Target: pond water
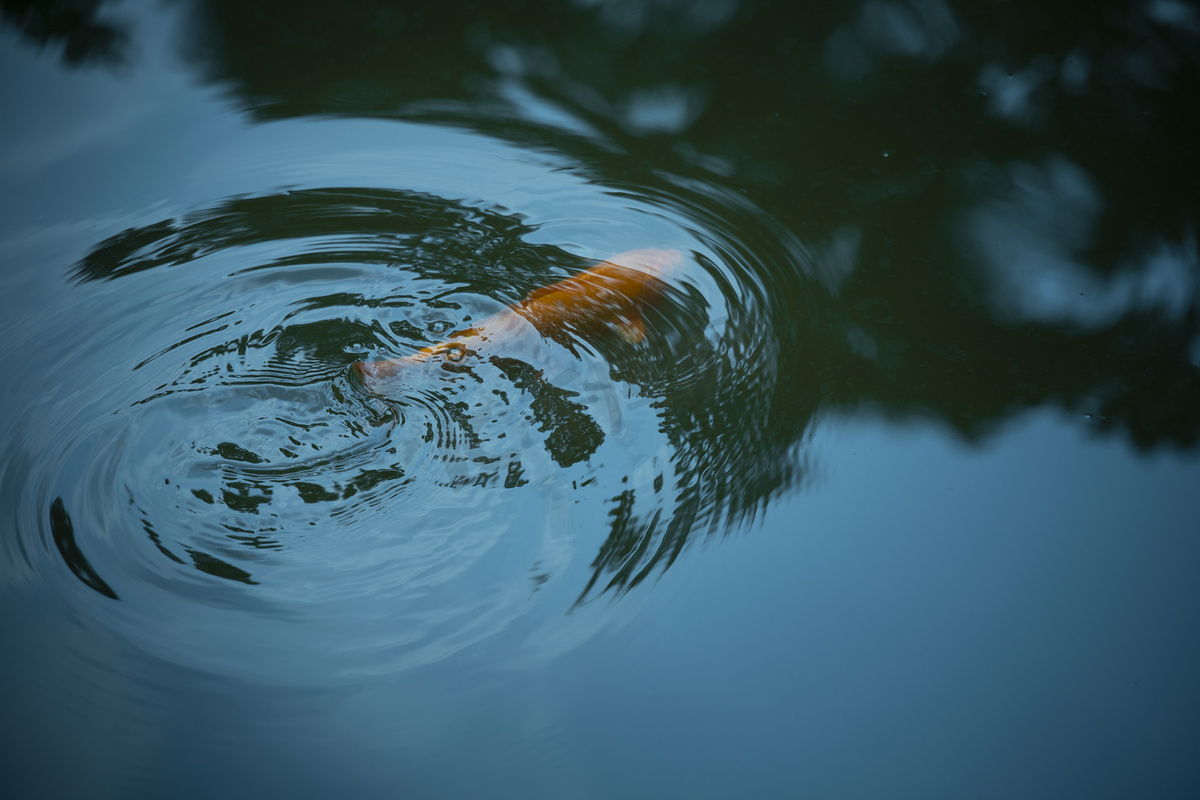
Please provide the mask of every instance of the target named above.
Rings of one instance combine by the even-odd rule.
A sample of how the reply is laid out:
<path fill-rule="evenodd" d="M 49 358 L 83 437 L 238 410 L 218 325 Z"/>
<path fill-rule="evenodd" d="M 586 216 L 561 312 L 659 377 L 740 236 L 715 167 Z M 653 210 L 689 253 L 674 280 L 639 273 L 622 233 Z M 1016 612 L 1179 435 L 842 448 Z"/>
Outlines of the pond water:
<path fill-rule="evenodd" d="M 521 5 L 342 3 L 335 10 L 270 2 L 4 2 L 1 31 L 0 221 L 0 610 L 4 796 L 595 797 L 1196 797 L 1200 779 L 1200 266 L 1196 244 L 1200 7 L 1182 0 L 1058 6 L 907 0 L 836 3 L 634 0 Z"/>

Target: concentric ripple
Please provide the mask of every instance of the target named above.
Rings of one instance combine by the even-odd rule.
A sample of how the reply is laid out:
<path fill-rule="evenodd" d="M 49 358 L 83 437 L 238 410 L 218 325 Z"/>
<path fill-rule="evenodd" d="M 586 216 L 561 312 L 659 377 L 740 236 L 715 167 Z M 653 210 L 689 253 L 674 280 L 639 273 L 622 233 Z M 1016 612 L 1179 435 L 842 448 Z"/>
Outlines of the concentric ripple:
<path fill-rule="evenodd" d="M 684 208 L 674 246 L 687 250 L 687 266 L 646 321 L 644 341 L 581 340 L 568 347 L 547 340 L 467 366 L 451 364 L 393 394 L 377 396 L 352 379 L 353 362 L 408 355 L 592 264 L 555 245 L 533 243 L 535 229 L 518 215 L 418 193 L 375 189 L 316 189 L 232 198 L 186 217 L 125 231 L 97 245 L 73 270 L 90 317 L 73 353 L 58 356 L 40 382 L 50 395 L 17 426 L 0 486 L 16 503 L 17 548 L 32 575 L 72 575 L 76 589 L 119 601 L 104 609 L 108 623 L 165 657 L 218 669 L 243 669 L 258 653 L 296 665 L 296 673 L 393 669 L 436 661 L 508 628 L 536 630 L 597 593 L 628 589 L 677 558 L 692 532 L 735 525 L 789 479 L 777 456 L 791 445 L 767 433 L 778 352 L 769 290 L 755 284 L 755 268 L 694 208 Z"/>

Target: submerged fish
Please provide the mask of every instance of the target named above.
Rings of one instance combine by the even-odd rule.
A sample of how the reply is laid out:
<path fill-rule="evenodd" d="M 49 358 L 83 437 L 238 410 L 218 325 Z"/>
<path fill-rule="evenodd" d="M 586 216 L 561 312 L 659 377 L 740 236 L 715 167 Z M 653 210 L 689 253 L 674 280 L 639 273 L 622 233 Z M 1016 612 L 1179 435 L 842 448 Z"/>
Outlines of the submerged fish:
<path fill-rule="evenodd" d="M 497 313 L 468 328 L 451 333 L 446 341 L 422 349 L 407 357 L 371 362 L 356 362 L 353 367 L 367 388 L 371 390 L 417 366 L 441 366 L 456 372 L 471 359 L 510 355 L 530 338 L 552 340 L 572 350 L 579 340 L 594 340 L 613 333 L 629 343 L 638 343 L 644 336 L 643 310 L 658 303 L 666 287 L 666 280 L 682 265 L 683 259 L 679 250 L 641 249 L 624 252 L 568 279 L 533 291 L 524 300 Z"/>

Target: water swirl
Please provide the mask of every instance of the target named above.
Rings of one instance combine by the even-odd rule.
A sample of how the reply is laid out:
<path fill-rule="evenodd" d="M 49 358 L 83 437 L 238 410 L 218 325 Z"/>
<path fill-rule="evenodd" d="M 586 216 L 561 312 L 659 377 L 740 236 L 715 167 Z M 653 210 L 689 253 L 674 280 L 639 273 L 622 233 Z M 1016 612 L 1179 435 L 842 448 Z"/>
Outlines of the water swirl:
<path fill-rule="evenodd" d="M 395 392 L 366 391 L 350 366 L 364 360 L 406 357 L 517 302 L 534 290 L 580 274 L 590 263 L 559 246 L 533 243 L 535 229 L 516 215 L 414 192 L 359 188 L 306 190 L 233 198 L 188 216 L 126 231 L 97 245 L 73 272 L 88 298 L 93 335 L 80 331 L 73 352 L 53 360 L 46 405 L 33 410 L 11 449 L 20 454 L 0 478 L 6 497 L 18 497 L 19 545 L 34 574 L 54 574 L 45 559 L 65 565 L 80 588 L 125 602 L 108 610 L 109 624 L 166 657 L 226 670 L 259 654 L 287 662 L 301 638 L 281 632 L 300 625 L 314 644 L 293 661 L 308 670 L 383 669 L 433 662 L 518 623 L 532 629 L 604 590 L 627 590 L 676 559 L 693 531 L 733 527 L 790 479 L 779 458 L 792 444 L 767 431 L 778 361 L 770 288 L 755 284 L 760 271 L 709 222 L 736 210 L 693 191 L 693 207 L 674 199 L 687 266 L 663 287 L 663 299 L 638 322 L 637 336 L 526 336 L 469 360 L 458 350 Z M 224 650 L 197 656 L 197 642 L 216 638 Z M 236 644 L 218 634 L 236 618 Z M 178 636 L 139 636 L 175 626 Z M 155 296 L 152 308 L 124 299 Z"/>

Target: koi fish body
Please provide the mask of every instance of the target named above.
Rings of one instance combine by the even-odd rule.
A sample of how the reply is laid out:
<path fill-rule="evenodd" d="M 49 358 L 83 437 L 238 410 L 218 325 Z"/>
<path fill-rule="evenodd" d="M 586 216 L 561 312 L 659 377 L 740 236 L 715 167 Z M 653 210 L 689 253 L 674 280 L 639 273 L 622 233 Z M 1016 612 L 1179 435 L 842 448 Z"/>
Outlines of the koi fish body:
<path fill-rule="evenodd" d="M 382 384 L 417 366 L 440 366 L 450 371 L 459 371 L 472 359 L 507 354 L 531 340 L 550 339 L 571 350 L 580 339 L 593 341 L 607 335 L 615 335 L 630 343 L 637 343 L 644 337 L 643 310 L 656 304 L 664 292 L 668 279 L 682 264 L 682 256 L 677 250 L 641 249 L 624 252 L 568 279 L 533 291 L 524 300 L 497 313 L 469 328 L 452 333 L 446 341 L 422 349 L 408 357 L 371 362 L 357 362 L 352 366 L 368 389 L 374 391 Z"/>

